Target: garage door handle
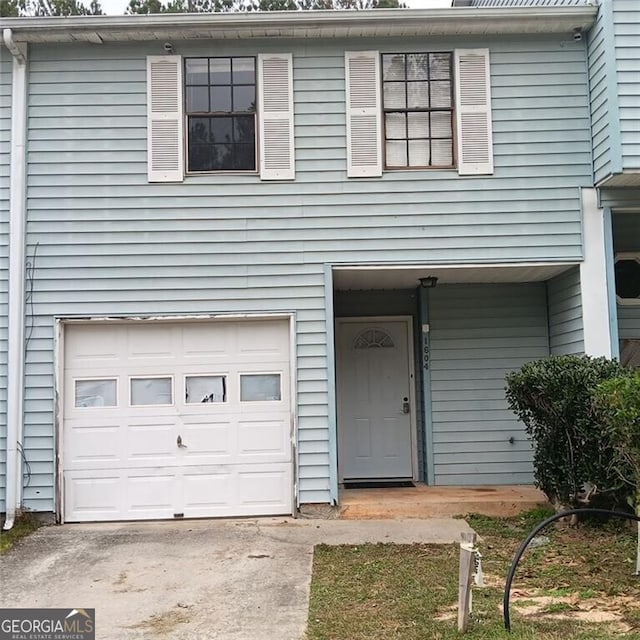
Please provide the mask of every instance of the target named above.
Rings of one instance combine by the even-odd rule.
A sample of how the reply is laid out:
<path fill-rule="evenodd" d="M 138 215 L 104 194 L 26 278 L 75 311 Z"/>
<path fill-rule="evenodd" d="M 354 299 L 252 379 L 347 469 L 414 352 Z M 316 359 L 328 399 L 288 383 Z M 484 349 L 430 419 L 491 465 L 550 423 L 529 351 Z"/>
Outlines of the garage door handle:
<path fill-rule="evenodd" d="M 180 448 L 187 448 L 187 445 L 183 444 L 181 435 L 178 435 L 177 440 L 177 446 Z"/>

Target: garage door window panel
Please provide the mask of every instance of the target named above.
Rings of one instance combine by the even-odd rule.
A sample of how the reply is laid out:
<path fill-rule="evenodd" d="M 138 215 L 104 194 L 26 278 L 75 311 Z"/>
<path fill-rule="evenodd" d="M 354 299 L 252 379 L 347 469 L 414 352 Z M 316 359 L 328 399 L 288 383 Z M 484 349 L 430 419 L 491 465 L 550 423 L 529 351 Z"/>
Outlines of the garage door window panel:
<path fill-rule="evenodd" d="M 75 379 L 75 385 L 74 404 L 76 408 L 94 408 L 115 407 L 118 405 L 117 392 L 117 378 L 106 378 L 104 379 Z"/>
<path fill-rule="evenodd" d="M 131 406 L 139 406 L 162 405 L 169 406 L 173 404 L 173 381 L 172 377 L 137 377 L 130 379 L 130 402 Z"/>
<path fill-rule="evenodd" d="M 185 404 L 191 405 L 217 403 L 227 403 L 227 377 L 224 375 L 199 375 L 195 376 L 185 376 Z"/>
<path fill-rule="evenodd" d="M 262 373 L 260 374 L 242 374 L 240 377 L 240 400 L 243 402 L 270 402 L 282 400 L 281 387 L 281 373 Z"/>

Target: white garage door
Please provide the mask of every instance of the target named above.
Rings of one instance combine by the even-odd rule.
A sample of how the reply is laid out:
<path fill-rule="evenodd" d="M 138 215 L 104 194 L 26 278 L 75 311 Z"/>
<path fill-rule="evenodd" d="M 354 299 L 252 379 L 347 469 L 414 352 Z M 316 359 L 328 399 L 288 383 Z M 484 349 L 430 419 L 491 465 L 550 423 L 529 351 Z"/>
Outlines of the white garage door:
<path fill-rule="evenodd" d="M 194 517 L 286 514 L 292 512 L 293 477 L 292 470 L 289 324 L 283 319 L 228 322 L 68 324 L 64 333 L 64 423 L 62 454 L 65 518 L 66 522 Z"/>

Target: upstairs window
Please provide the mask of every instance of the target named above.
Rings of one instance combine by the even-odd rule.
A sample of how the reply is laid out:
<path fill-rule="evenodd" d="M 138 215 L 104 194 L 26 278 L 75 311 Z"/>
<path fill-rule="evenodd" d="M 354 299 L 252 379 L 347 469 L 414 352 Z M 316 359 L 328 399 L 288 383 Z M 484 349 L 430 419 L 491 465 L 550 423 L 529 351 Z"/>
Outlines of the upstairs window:
<path fill-rule="evenodd" d="M 149 182 L 182 182 L 186 174 L 206 174 L 225 172 L 256 172 L 262 180 L 291 180 L 295 178 L 292 60 L 291 53 L 271 53 L 254 56 L 206 56 L 183 58 L 179 55 L 147 56 L 147 165 Z"/>
<path fill-rule="evenodd" d="M 488 49 L 457 49 L 451 52 L 417 52 L 391 53 L 375 51 L 345 51 L 345 60 L 347 159 L 347 177 L 381 177 L 384 169 L 457 169 L 458 175 L 489 175 L 494 173 L 491 112 L 490 54 Z"/>
<path fill-rule="evenodd" d="M 385 164 L 387 168 L 448 168 L 453 166 L 453 122 L 452 53 L 412 53 L 408 54 L 382 54 L 382 64 Z"/>
<path fill-rule="evenodd" d="M 187 172 L 234 171 L 256 171 L 256 61 L 254 57 L 213 57 L 209 58 L 189 58 L 185 60 L 185 100 L 187 123 L 187 143 L 188 149 Z"/>

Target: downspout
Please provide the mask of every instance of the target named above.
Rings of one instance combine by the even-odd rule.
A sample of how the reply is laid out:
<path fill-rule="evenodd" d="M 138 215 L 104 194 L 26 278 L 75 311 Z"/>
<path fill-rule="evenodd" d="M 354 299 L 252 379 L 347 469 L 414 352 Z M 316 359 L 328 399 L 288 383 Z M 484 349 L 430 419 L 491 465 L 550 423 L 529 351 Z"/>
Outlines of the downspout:
<path fill-rule="evenodd" d="M 12 80 L 10 178 L 9 242 L 8 348 L 7 361 L 7 450 L 6 473 L 6 516 L 3 529 L 8 530 L 13 527 L 22 496 L 21 465 L 21 454 L 19 448 L 23 433 L 24 319 L 25 292 L 24 287 L 26 188 L 26 155 L 27 77 L 27 45 L 14 43 L 12 29 L 4 28 L 3 33 L 4 44 L 13 55 Z"/>

